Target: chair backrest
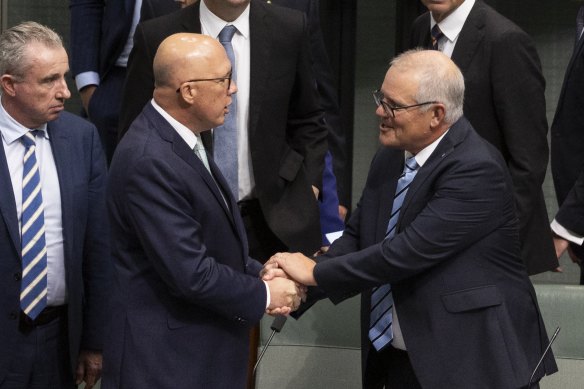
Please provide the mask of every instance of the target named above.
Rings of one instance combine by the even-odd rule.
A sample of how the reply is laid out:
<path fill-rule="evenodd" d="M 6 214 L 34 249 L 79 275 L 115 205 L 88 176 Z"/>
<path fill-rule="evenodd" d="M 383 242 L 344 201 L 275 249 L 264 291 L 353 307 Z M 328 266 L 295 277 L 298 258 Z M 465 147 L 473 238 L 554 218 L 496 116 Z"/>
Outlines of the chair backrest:
<path fill-rule="evenodd" d="M 320 301 L 298 320 L 289 317 L 280 333 L 275 335 L 259 366 L 256 375 L 256 388 L 298 389 L 313 388 L 326 389 L 331 388 L 356 389 L 361 387 L 360 334 L 359 313 L 360 299 L 358 296 L 335 306 L 328 300 Z M 266 317 L 261 321 L 260 350 L 266 343 L 272 332 L 270 328 L 274 318 Z"/>
<path fill-rule="evenodd" d="M 558 366 L 559 372 L 543 379 L 540 384 L 541 388 L 579 389 L 584 388 L 584 344 L 584 286 L 572 285 L 542 284 L 534 284 L 540 308 L 550 338 L 557 327 L 561 327 L 560 332 L 552 347 Z"/>

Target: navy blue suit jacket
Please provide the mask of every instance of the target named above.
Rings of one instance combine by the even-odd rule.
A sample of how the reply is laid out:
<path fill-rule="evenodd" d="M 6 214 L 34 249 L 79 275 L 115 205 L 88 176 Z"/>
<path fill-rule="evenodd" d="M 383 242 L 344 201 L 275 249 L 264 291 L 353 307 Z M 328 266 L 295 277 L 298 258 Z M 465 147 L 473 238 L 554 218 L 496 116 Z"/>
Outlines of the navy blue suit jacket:
<path fill-rule="evenodd" d="M 103 329 L 107 313 L 107 296 L 111 274 L 110 267 L 109 232 L 105 207 L 106 163 L 96 129 L 92 124 L 67 112 L 62 112 L 56 120 L 49 122 L 47 129 L 56 165 L 60 185 L 68 308 L 69 351 L 71 356 L 72 374 L 77 363 L 77 357 L 80 349 L 101 350 L 103 343 Z M 0 383 L 12 361 L 13 349 L 19 346 L 13 342 L 18 329 L 21 264 L 21 241 L 14 196 L 4 149 L 0 142 L 0 180 L 3 189 L 0 193 L 0 308 L 3 312 L 0 322 L 0 347 L 4 350 L 0 354 Z"/>
<path fill-rule="evenodd" d="M 71 20 L 71 70 L 74 76 L 82 72 L 93 71 L 98 73 L 102 79 L 106 77 L 120 55 L 127 41 L 130 30 L 136 0 L 118 0 L 114 1 L 96 0 L 70 0 Z M 147 20 L 177 10 L 179 6 L 174 0 L 143 0 L 140 20 Z"/>
<path fill-rule="evenodd" d="M 473 130 L 465 118 L 453 125 L 413 180 L 402 206 L 394 238 L 384 240 L 397 182 L 404 165 L 403 151 L 384 148 L 377 153 L 372 163 L 363 194 L 343 236 L 337 240 L 315 267 L 315 277 L 319 286 L 333 302 L 337 303 L 363 291 L 361 327 L 364 373 L 370 344 L 367 336 L 370 311 L 370 288 L 390 282 L 401 328 L 415 374 L 424 388 L 518 388 L 526 385 L 547 343 L 547 335 L 538 308 L 535 293 L 519 256 L 518 226 L 509 174 L 499 153 Z M 553 357 L 549 355 L 535 379 L 557 370 Z"/>
<path fill-rule="evenodd" d="M 522 258 L 530 275 L 556 269 L 557 265 L 542 187 L 545 177 L 548 159 L 547 127 L 545 96 L 545 80 L 542 74 L 540 60 L 532 40 L 524 31 L 482 1 L 477 0 L 463 26 L 452 54 L 452 59 L 462 71 L 465 80 L 464 113 L 478 133 L 496 147 L 504 157 L 513 181 L 513 188 L 520 225 L 520 234 L 522 246 Z M 430 47 L 430 13 L 424 13 L 413 24 L 411 47 Z"/>
<path fill-rule="evenodd" d="M 266 302 L 266 287 L 259 277 L 260 263 L 249 258 L 245 232 L 237 205 L 216 165 L 209 159 L 215 180 L 186 143 L 149 102 L 119 144 L 111 164 L 107 199 L 112 228 L 112 247 L 116 278 L 113 301 L 114 307 L 108 345 L 104 351 L 104 369 L 103 388 L 243 388 L 245 384 L 250 329 L 263 315 Z"/>

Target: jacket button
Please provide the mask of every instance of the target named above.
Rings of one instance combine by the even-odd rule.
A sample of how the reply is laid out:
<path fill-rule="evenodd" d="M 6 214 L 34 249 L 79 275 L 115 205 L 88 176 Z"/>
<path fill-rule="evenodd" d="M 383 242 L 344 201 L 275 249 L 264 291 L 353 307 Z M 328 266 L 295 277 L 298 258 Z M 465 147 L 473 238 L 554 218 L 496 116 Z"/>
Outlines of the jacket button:
<path fill-rule="evenodd" d="M 21 273 L 19 272 L 17 272 L 13 274 L 14 280 L 16 281 L 20 281 L 21 279 Z"/>

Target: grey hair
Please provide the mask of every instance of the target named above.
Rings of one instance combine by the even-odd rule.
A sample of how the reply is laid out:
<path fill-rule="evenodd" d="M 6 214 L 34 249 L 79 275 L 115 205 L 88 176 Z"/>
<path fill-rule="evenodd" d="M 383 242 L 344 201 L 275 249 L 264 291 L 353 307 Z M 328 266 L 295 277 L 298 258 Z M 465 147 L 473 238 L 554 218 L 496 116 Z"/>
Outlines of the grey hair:
<path fill-rule="evenodd" d="M 35 22 L 28 21 L 19 24 L 4 31 L 0 36 L 0 75 L 7 74 L 22 78 L 24 75 L 29 65 L 26 55 L 27 46 L 32 43 L 39 43 L 50 48 L 63 48 L 62 40 L 56 32 L 45 26 Z"/>
<path fill-rule="evenodd" d="M 452 124 L 457 121 L 463 114 L 464 93 L 465 89 L 464 78 L 459 68 L 446 56 L 439 52 L 431 50 L 415 49 L 404 52 L 391 61 L 391 66 L 402 68 L 407 71 L 412 71 L 419 82 L 417 92 L 414 98 L 418 104 L 429 101 L 436 101 L 445 105 L 445 123 Z M 431 106 L 420 108 L 427 111 Z"/>

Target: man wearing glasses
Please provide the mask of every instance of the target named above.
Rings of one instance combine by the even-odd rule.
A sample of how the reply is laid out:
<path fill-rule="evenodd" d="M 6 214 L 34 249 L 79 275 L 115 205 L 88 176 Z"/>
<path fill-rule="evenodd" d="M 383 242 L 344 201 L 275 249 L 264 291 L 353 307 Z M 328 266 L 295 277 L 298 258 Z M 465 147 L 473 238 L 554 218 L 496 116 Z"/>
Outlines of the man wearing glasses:
<path fill-rule="evenodd" d="M 112 247 L 116 279 L 113 295 L 111 336 L 105 349 L 104 389 L 119 388 L 243 388 L 245 384 L 250 327 L 259 322 L 265 310 L 279 307 L 288 312 L 299 305 L 299 291 L 292 281 L 282 278 L 264 282 L 259 277 L 260 263 L 248 257 L 248 248 L 244 228 L 237 205 L 221 172 L 202 146 L 200 133 L 221 125 L 229 114 L 237 86 L 231 80 L 231 65 L 221 44 L 208 36 L 183 33 L 173 35 L 162 42 L 154 59 L 155 88 L 153 98 L 134 122 L 114 153 L 109 176 L 108 209 L 112 225 Z"/>
<path fill-rule="evenodd" d="M 466 388 L 525 388 L 548 342 L 537 306 L 535 293 L 519 255 L 519 234 L 509 173 L 499 152 L 475 132 L 470 123 L 463 117 L 464 80 L 460 71 L 448 57 L 436 50 L 406 52 L 392 61 L 380 90 L 375 92 L 376 114 L 380 118 L 379 137 L 382 147 L 373 159 L 364 191 L 343 235 L 333 243 L 327 253 L 313 260 L 299 254 L 277 253 L 266 265 L 267 277 L 285 275 L 305 285 L 318 287 L 309 292 L 309 304 L 319 297 L 326 297 L 337 303 L 362 292 L 361 315 L 363 370 L 363 387 L 367 389 Z M 553 356 L 549 353 L 533 378 L 534 385 L 545 375 L 557 371 Z"/>

